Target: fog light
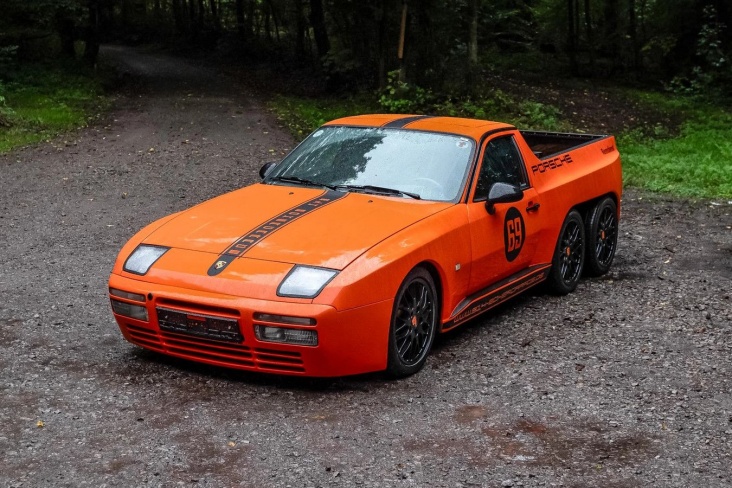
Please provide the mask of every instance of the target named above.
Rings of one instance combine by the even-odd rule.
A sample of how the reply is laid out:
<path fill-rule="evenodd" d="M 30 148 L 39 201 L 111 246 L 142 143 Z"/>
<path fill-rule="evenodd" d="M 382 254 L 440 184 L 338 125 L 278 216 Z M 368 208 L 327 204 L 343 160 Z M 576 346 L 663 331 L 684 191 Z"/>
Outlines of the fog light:
<path fill-rule="evenodd" d="M 148 315 L 146 307 L 116 300 L 111 298 L 111 305 L 114 313 L 124 316 L 143 321 L 148 321 Z"/>
<path fill-rule="evenodd" d="M 318 342 L 317 332 L 312 330 L 304 330 L 265 326 L 261 325 L 255 325 L 255 333 L 258 340 L 269 342 L 285 343 L 310 346 L 317 346 Z"/>

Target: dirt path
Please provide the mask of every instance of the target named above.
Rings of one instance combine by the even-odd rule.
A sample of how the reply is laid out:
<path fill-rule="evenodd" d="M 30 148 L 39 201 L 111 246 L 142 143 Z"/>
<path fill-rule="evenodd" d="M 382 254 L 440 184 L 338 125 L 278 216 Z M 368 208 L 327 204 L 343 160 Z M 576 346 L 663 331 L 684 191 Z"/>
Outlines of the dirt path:
<path fill-rule="evenodd" d="M 436 348 L 423 373 L 396 383 L 374 376 L 345 379 L 323 384 L 246 374 L 205 367 L 148 354 L 125 342 L 113 321 L 106 296 L 106 279 L 119 248 L 135 231 L 156 218 L 256 180 L 260 163 L 277 158 L 294 143 L 240 85 L 195 62 L 109 47 L 102 53 L 142 82 L 120 100 L 107 121 L 62 139 L 0 157 L 0 482 L 0 486 L 489 486 L 721 487 L 732 483 L 732 206 L 725 202 L 684 202 L 628 191 L 623 202 L 622 240 L 613 273 L 601 279 L 583 281 L 575 293 L 562 299 L 531 292 L 451 335 Z"/>

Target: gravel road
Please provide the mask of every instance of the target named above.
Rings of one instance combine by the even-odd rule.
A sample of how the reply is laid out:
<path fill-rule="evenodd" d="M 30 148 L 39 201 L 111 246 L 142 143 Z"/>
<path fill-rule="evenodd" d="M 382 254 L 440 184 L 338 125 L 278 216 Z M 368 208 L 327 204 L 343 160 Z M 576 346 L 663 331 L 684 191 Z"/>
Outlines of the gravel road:
<path fill-rule="evenodd" d="M 400 381 L 385 381 L 379 374 L 328 381 L 308 381 L 235 372 L 168 359 L 141 350 L 124 341 L 112 318 L 105 283 L 119 248 L 135 231 L 154 219 L 256 180 L 261 163 L 281 157 L 294 143 L 246 88 L 203 65 L 157 54 L 107 47 L 101 53 L 135 80 L 107 118 L 73 134 L 0 157 L 0 486 L 230 486 L 537 487 L 720 487 L 732 485 L 732 203 L 724 201 L 688 202 L 630 190 L 625 193 L 617 262 L 607 277 L 583 280 L 574 294 L 560 298 L 532 291 L 440 340 L 422 373 Z"/>

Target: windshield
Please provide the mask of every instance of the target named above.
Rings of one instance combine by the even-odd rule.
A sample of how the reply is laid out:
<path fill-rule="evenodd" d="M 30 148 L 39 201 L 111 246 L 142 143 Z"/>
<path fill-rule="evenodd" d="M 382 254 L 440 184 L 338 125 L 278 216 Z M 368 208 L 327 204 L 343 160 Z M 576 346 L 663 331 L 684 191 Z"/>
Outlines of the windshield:
<path fill-rule="evenodd" d="M 440 201 L 453 201 L 459 197 L 470 163 L 474 145 L 471 139 L 453 135 L 407 130 L 332 126 L 320 128 L 306 139 L 276 167 L 266 179 L 267 183 L 300 184 L 328 187 L 346 191 L 361 191 Z"/>

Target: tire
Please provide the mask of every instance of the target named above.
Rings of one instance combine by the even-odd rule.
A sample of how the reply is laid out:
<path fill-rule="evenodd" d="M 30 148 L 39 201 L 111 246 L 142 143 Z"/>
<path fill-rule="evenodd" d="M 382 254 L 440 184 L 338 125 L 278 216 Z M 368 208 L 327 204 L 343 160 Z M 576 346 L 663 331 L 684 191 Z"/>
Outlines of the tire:
<path fill-rule="evenodd" d="M 550 292 L 559 295 L 565 295 L 575 290 L 581 276 L 585 259 L 585 242 L 584 223 L 580 213 L 573 209 L 567 216 L 562 226 L 556 246 L 547 283 Z"/>
<path fill-rule="evenodd" d="M 618 229 L 617 206 L 612 198 L 608 197 L 603 199 L 591 210 L 586 221 L 585 232 L 587 241 L 586 250 L 586 274 L 590 276 L 601 276 L 608 272 L 613 261 L 617 245 Z"/>
<path fill-rule="evenodd" d="M 388 349 L 387 375 L 393 378 L 402 378 L 413 374 L 422 369 L 432 346 L 437 330 L 439 315 L 439 304 L 435 285 L 431 275 L 423 268 L 418 267 L 412 270 L 403 281 L 395 297 L 390 326 Z"/>

